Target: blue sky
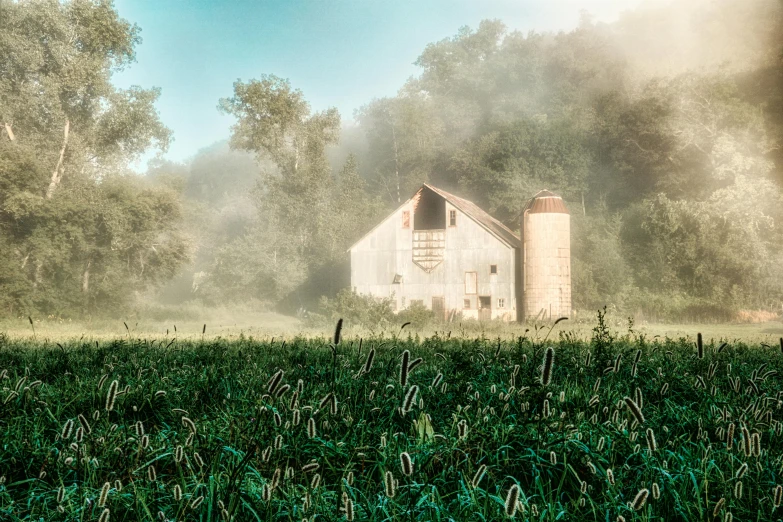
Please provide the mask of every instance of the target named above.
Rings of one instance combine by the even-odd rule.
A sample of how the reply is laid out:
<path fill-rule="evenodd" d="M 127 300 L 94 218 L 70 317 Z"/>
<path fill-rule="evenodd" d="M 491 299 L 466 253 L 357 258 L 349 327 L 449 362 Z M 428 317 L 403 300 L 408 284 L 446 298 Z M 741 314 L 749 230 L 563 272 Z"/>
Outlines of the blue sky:
<path fill-rule="evenodd" d="M 232 118 L 217 112 L 218 98 L 231 96 L 233 82 L 271 74 L 289 79 L 293 87 L 300 89 L 315 111 L 337 106 L 344 125 L 352 123 L 354 110 L 378 97 L 393 96 L 408 78 L 419 73 L 414 63 L 426 44 L 454 36 L 462 25 L 476 28 L 482 19 L 499 18 L 512 30 L 535 31 L 569 30 L 577 25 L 581 8 L 590 12 L 596 20 L 611 22 L 624 10 L 638 6 L 643 0 L 234 0 L 228 1 L 184 0 L 114 0 L 120 16 L 140 26 L 143 41 L 137 48 L 137 62 L 113 77 L 118 88 L 134 85 L 163 88 L 157 105 L 164 123 L 173 130 L 174 139 L 165 158 L 182 162 L 202 148 L 229 136 Z M 143 171 L 148 157 L 135 166 Z"/>

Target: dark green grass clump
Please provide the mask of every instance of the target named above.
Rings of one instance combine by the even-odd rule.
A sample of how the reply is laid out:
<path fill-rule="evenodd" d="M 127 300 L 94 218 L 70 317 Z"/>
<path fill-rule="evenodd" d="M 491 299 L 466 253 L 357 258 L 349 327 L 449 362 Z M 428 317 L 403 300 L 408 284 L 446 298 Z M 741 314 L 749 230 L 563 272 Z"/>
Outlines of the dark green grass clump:
<path fill-rule="evenodd" d="M 597 345 L 561 337 L 560 341 L 461 339 L 352 339 L 339 333 L 332 340 L 149 342 L 143 340 L 59 345 L 5 342 L 0 348 L 0 520 L 229 520 L 460 520 L 710 520 L 714 517 L 754 520 L 781 519 L 783 457 L 781 377 L 783 358 L 781 350 L 730 343 L 719 349 L 704 339 L 694 355 L 692 339 L 651 342 L 639 336 L 601 341 L 601 364 L 586 364 Z"/>

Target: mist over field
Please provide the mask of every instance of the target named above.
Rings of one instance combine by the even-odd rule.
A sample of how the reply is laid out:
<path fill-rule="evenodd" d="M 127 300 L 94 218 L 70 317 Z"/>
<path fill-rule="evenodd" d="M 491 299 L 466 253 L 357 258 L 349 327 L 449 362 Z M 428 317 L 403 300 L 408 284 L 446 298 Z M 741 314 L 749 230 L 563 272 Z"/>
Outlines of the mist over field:
<path fill-rule="evenodd" d="M 783 0 L 134 0 L 0 0 L 0 521 L 286 521 L 290 522 L 538 521 L 779 521 L 783 512 L 783 25 Z"/>
<path fill-rule="evenodd" d="M 380 303 L 351 294 L 348 248 L 426 182 L 471 200 L 518 234 L 518 216 L 528 199 L 544 187 L 562 196 L 571 213 L 572 298 L 575 317 L 594 317 L 598 308 L 643 322 L 751 322 L 780 320 L 783 308 L 783 7 L 780 0 L 644 1 L 606 24 L 583 10 L 578 26 L 560 32 L 516 30 L 501 19 L 486 19 L 476 26 L 459 28 L 419 50 L 417 74 L 392 86 L 398 94 L 366 101 L 353 115 L 311 108 L 311 96 L 271 68 L 245 78 L 222 78 L 226 88 L 212 108 L 233 121 L 229 136 L 179 162 L 156 157 L 141 174 L 130 166 L 177 138 L 156 108 L 161 92 L 153 83 L 121 90 L 112 83 L 112 75 L 133 63 L 143 30 L 109 2 L 0 1 L 0 319 L 191 321 L 195 323 L 231 323 L 231 309 L 244 317 L 262 313 L 286 315 L 285 327 L 332 325 L 339 316 L 358 326 L 431 322 L 425 314 L 394 315 Z M 359 71 L 344 82 L 362 82 Z"/>

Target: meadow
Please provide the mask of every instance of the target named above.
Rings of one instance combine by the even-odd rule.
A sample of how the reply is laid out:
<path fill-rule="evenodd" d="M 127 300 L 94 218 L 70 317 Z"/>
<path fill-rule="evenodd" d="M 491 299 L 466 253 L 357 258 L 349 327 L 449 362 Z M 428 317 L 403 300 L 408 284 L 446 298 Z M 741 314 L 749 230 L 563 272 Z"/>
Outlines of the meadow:
<path fill-rule="evenodd" d="M 783 340 L 763 344 L 719 339 L 652 337 L 632 331 L 618 336 L 600 316 L 589 338 L 543 329 L 514 338 L 462 337 L 441 333 L 425 336 L 402 333 L 372 337 L 314 336 L 282 339 L 170 337 L 65 340 L 61 341 L 0 336 L 0 520 L 24 520 L 451 521 L 539 520 L 676 521 L 768 521 L 783 518 L 783 415 L 782 404 Z"/>

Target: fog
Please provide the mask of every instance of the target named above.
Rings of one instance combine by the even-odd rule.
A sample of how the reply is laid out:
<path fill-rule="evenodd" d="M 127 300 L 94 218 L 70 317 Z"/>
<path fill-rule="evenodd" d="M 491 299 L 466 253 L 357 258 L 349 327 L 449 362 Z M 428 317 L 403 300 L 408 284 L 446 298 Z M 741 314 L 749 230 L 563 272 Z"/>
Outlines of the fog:
<path fill-rule="evenodd" d="M 18 39 L 0 38 L 0 111 L 5 129 L 0 146 L 0 234 L 3 241 L 0 308 L 6 318 L 132 318 L 154 321 L 226 322 L 231 309 L 284 316 L 286 325 L 325 326 L 344 316 L 358 325 L 397 324 L 411 318 L 375 308 L 378 300 L 350 294 L 349 247 L 427 182 L 471 200 L 518 234 L 517 216 L 529 197 L 545 187 L 563 196 L 571 212 L 572 297 L 576 317 L 590 317 L 605 306 L 615 315 L 653 322 L 749 321 L 778 320 L 783 312 L 783 192 L 783 3 L 777 0 L 696 0 L 685 2 L 647 1 L 605 24 L 583 10 L 578 27 L 560 32 L 517 31 L 504 20 L 485 20 L 477 27 L 454 27 L 453 35 L 420 49 L 418 74 L 393 87 L 397 96 L 374 99 L 351 114 L 311 108 L 308 94 L 270 69 L 237 81 L 215 105 L 234 122 L 229 136 L 180 163 L 155 159 L 141 176 L 129 170 L 135 158 L 172 137 L 154 109 L 156 91 L 112 91 L 105 81 L 114 61 L 131 54 L 134 32 L 113 13 L 118 33 L 87 51 L 64 40 L 57 49 L 80 63 L 80 69 L 50 63 Z M 0 32 L 22 38 L 50 30 L 34 21 L 39 2 L 1 3 L 9 14 Z M 59 35 L 77 19 L 76 33 L 85 35 L 98 18 L 84 13 L 55 22 Z M 103 86 L 81 92 L 77 84 Z"/>

